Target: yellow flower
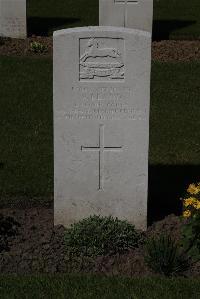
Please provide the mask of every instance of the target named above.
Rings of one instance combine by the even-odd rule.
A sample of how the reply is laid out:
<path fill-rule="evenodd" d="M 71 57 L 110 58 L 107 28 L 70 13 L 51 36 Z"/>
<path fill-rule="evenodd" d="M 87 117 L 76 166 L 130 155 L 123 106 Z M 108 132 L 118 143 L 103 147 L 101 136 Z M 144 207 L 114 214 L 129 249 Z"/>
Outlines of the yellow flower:
<path fill-rule="evenodd" d="M 196 198 L 192 197 L 184 199 L 184 206 L 187 207 L 191 205 L 192 205 L 193 207 L 196 202 Z"/>
<path fill-rule="evenodd" d="M 193 204 L 194 208 L 199 209 L 200 209 L 200 201 L 196 200 L 197 201 Z"/>
<path fill-rule="evenodd" d="M 192 184 L 190 184 L 187 190 L 187 192 L 194 195 L 199 193 L 200 191 L 200 183 L 196 184 L 198 185 Z"/>
<path fill-rule="evenodd" d="M 186 217 L 187 218 L 191 216 L 191 211 L 187 210 L 186 209 L 183 213 L 183 217 Z"/>
<path fill-rule="evenodd" d="M 196 208 L 196 209 L 200 209 L 200 201 L 198 201 Z"/>

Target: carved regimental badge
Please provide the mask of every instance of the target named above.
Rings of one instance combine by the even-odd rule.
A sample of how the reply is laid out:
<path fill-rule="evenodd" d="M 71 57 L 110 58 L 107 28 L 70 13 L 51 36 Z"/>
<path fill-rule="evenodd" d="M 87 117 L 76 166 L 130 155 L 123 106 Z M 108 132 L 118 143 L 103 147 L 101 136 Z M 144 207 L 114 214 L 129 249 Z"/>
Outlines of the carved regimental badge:
<path fill-rule="evenodd" d="M 80 69 L 79 67 L 80 73 L 80 80 L 89 80 L 102 81 L 115 80 L 119 81 L 124 80 L 124 67 L 125 69 L 124 60 L 124 39 L 106 38 L 91 38 L 89 39 L 80 39 Z"/>

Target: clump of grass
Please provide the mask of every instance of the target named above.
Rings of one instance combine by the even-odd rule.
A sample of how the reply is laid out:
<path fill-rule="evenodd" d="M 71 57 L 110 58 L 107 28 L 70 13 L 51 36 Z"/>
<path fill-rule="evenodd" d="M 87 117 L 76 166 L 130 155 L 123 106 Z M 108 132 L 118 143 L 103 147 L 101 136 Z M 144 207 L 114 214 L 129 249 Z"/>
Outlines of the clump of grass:
<path fill-rule="evenodd" d="M 189 261 L 185 254 L 179 247 L 177 243 L 169 236 L 161 235 L 161 236 L 147 240 L 146 245 L 146 253 L 145 260 L 147 264 L 154 272 L 167 276 L 175 276 L 181 274 L 189 268 Z"/>

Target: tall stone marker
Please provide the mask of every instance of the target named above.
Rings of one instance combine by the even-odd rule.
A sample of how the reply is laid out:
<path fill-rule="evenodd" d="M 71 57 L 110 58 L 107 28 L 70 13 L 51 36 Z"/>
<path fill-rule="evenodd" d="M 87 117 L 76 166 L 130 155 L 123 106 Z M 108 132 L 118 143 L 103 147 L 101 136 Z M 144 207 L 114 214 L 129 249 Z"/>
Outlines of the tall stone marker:
<path fill-rule="evenodd" d="M 4 37 L 19 38 L 26 38 L 27 34 L 26 23 L 26 0 L 0 0 L 0 36 Z"/>
<path fill-rule="evenodd" d="M 74 222 L 94 214 L 105 216 L 111 215 L 120 219 L 125 219 L 142 229 L 146 229 L 147 203 L 148 162 L 149 116 L 150 88 L 151 34 L 143 31 L 113 27 L 87 27 L 61 30 L 54 33 L 54 223 L 67 226 Z"/>
<path fill-rule="evenodd" d="M 142 30 L 152 32 L 153 7 L 153 0 L 99 0 L 99 24 L 102 26 L 115 26 L 124 27 Z"/>

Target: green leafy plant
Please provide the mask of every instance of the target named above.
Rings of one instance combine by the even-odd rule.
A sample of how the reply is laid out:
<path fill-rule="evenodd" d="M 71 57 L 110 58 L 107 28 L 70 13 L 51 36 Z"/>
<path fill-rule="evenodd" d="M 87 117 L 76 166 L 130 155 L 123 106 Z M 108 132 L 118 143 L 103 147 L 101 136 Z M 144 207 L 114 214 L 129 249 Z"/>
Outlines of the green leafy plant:
<path fill-rule="evenodd" d="M 31 42 L 30 47 L 31 51 L 35 53 L 43 53 L 47 52 L 47 48 L 48 50 L 47 46 L 42 44 L 42 43 L 34 41 L 35 42 Z"/>
<path fill-rule="evenodd" d="M 122 253 L 126 251 L 130 248 L 137 247 L 141 237 L 141 234 L 136 231 L 134 226 L 126 221 L 122 221 L 112 217 L 103 217 L 94 215 L 84 219 L 70 226 L 70 228 L 66 229 L 64 238 L 67 251 L 72 255 L 77 256 L 89 256 L 87 257 L 95 256 L 111 254 Z"/>
<path fill-rule="evenodd" d="M 183 230 L 182 245 L 184 249 L 187 253 L 193 260 L 194 262 L 200 260 L 200 213 L 198 212 L 194 215 L 193 215 L 183 227 Z"/>
<path fill-rule="evenodd" d="M 145 260 L 147 264 L 154 272 L 162 274 L 166 276 L 174 276 L 182 273 L 188 269 L 189 265 L 189 261 L 185 254 L 170 236 L 162 235 L 161 236 L 149 239 L 146 243 L 146 253 Z"/>

